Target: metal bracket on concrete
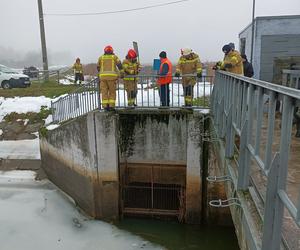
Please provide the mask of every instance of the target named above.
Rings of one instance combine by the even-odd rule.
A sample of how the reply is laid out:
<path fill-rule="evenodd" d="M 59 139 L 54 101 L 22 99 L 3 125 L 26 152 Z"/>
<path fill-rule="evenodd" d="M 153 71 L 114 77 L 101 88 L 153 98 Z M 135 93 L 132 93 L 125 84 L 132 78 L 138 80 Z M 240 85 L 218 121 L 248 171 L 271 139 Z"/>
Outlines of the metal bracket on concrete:
<path fill-rule="evenodd" d="M 241 206 L 240 202 L 238 198 L 229 198 L 231 199 L 224 200 L 218 199 L 220 200 L 211 200 L 209 203 L 210 206 L 218 208 L 223 208 L 233 206 L 238 206 L 242 207 Z"/>
<path fill-rule="evenodd" d="M 233 181 L 231 177 L 232 176 L 226 175 L 224 176 L 209 176 L 205 179 L 209 182 L 224 182 L 229 181 L 233 183 Z"/>
<path fill-rule="evenodd" d="M 217 141 L 219 140 L 217 136 L 215 136 L 217 135 L 213 136 L 213 132 L 205 132 L 200 134 L 202 138 L 203 142 L 204 141 L 210 142 Z"/>

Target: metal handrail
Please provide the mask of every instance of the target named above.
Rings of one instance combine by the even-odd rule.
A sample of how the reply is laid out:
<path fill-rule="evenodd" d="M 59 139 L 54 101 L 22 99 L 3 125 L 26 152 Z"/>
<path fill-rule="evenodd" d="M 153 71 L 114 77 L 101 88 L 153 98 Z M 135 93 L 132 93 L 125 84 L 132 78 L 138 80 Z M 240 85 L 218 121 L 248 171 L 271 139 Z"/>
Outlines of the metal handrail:
<path fill-rule="evenodd" d="M 212 108 L 213 122 L 219 139 L 223 139 L 225 143 L 225 156 L 229 159 L 234 158 L 235 150 L 237 147 L 235 141 L 237 135 L 240 139 L 237 166 L 237 190 L 248 190 L 250 177 L 251 160 L 254 160 L 255 165 L 260 169 L 262 174 L 267 177 L 267 187 L 264 202 L 265 203 L 263 233 L 261 248 L 265 250 L 269 249 L 276 250 L 280 248 L 284 207 L 288 210 L 295 223 L 299 226 L 300 204 L 300 197 L 296 207 L 288 196 L 286 189 L 288 170 L 288 162 L 294 112 L 300 100 L 300 90 L 295 89 L 226 72 L 219 70 L 216 74 L 214 88 L 211 102 Z M 277 101 L 282 104 L 280 112 L 282 113 L 281 125 L 280 144 L 279 152 L 274 152 L 272 145 L 274 141 L 276 106 Z M 264 113 L 268 113 L 267 118 L 267 140 L 265 146 L 265 150 L 264 157 L 261 157 L 260 151 L 262 150 L 261 138 Z M 252 132 L 255 128 L 255 134 Z"/>
<path fill-rule="evenodd" d="M 97 78 L 85 84 L 84 84 L 71 93 L 63 96 L 51 104 L 53 112 L 53 122 L 60 122 L 83 115 L 95 109 L 103 110 L 105 108 L 101 102 L 101 94 L 99 91 L 99 79 Z M 185 105 L 184 100 L 184 89 L 182 85 L 182 77 L 192 77 L 196 80 L 193 89 L 193 104 L 189 109 L 209 108 L 209 98 L 212 92 L 213 87 L 212 80 L 212 76 L 205 76 L 198 78 L 193 73 L 179 77 L 172 76 L 172 82 L 169 86 L 170 100 L 170 104 L 165 108 L 180 108 Z M 159 89 L 156 82 L 160 76 L 156 75 L 131 75 L 130 78 L 136 78 L 137 84 L 137 93 L 135 98 L 136 108 L 138 109 L 161 108 Z M 134 107 L 128 105 L 126 86 L 123 80 L 119 79 L 117 82 L 116 91 L 116 109 L 132 108 Z"/>

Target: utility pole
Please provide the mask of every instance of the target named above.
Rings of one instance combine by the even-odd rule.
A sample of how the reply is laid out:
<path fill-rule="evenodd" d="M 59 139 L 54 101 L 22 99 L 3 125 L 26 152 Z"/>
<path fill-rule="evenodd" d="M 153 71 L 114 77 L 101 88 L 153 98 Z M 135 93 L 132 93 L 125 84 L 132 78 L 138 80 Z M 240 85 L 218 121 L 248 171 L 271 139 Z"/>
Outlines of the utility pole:
<path fill-rule="evenodd" d="M 255 0 L 253 0 L 252 16 L 252 28 L 251 43 L 251 56 L 250 61 L 253 65 L 253 61 L 254 45 L 255 25 Z"/>
<path fill-rule="evenodd" d="M 47 81 L 49 80 L 48 63 L 47 52 L 45 34 L 44 21 L 42 4 L 42 0 L 38 0 L 39 21 L 40 25 L 40 27 L 41 42 L 42 52 L 43 66 L 44 74 L 45 78 L 44 76 L 45 81 Z"/>

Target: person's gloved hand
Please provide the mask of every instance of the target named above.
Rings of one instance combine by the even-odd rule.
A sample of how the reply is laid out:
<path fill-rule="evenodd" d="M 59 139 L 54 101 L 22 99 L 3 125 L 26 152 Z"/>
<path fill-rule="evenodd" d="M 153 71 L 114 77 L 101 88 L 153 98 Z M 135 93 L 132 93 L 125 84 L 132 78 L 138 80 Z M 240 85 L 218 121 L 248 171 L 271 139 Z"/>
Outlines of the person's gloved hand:
<path fill-rule="evenodd" d="M 232 68 L 234 66 L 230 63 L 228 63 L 224 65 L 224 68 Z"/>
<path fill-rule="evenodd" d="M 180 73 L 178 72 L 176 72 L 175 75 L 175 77 L 180 77 Z"/>
<path fill-rule="evenodd" d="M 197 75 L 198 78 L 201 78 L 202 76 L 202 72 L 198 72 Z"/>

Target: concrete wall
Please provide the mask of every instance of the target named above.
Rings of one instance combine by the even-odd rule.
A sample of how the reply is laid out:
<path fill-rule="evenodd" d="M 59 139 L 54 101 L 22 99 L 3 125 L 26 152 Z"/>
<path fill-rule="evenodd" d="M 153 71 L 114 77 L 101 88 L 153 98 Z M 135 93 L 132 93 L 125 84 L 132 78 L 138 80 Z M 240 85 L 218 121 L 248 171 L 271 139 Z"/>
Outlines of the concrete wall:
<path fill-rule="evenodd" d="M 58 128 L 48 132 L 46 137 L 42 137 L 40 141 L 42 166 L 50 180 L 73 198 L 80 208 L 92 217 L 110 220 L 118 217 L 118 195 L 119 190 L 118 179 L 118 159 L 116 139 L 116 116 L 105 113 L 95 112 L 76 119 L 62 125 Z"/>
<path fill-rule="evenodd" d="M 261 58 L 262 50 L 261 52 L 262 42 L 262 36 L 271 35 L 296 35 L 300 34 L 300 16 L 296 15 L 297 16 L 293 16 L 257 17 L 255 20 L 255 28 L 254 51 L 254 55 L 253 59 L 254 59 L 253 65 L 255 73 L 254 78 L 260 79 L 261 75 L 260 73 L 261 63 Z M 251 39 L 252 25 L 250 24 L 239 34 L 239 38 L 246 38 L 246 54 L 250 60 L 251 48 Z"/>
<path fill-rule="evenodd" d="M 162 164 L 162 169 L 164 165 L 173 165 L 175 170 L 177 165 L 186 165 L 186 173 L 182 175 L 185 179 L 186 195 L 186 222 L 199 224 L 202 218 L 201 213 L 202 199 L 202 178 L 201 173 L 202 169 L 202 147 L 203 119 L 204 115 L 196 112 L 192 113 L 188 111 L 178 111 L 163 110 L 159 111 L 136 111 L 121 113 L 119 114 L 120 130 L 120 164 L 127 163 L 131 165 L 137 163 Z M 166 178 L 162 173 L 162 177 L 171 184 L 182 183 L 182 178 L 176 175 L 172 178 Z M 138 177 L 142 180 L 147 180 L 148 176 L 143 177 Z M 177 168 L 177 173 L 183 173 Z M 167 171 L 171 171 L 169 166 Z"/>
<path fill-rule="evenodd" d="M 94 112 L 66 123 L 54 130 L 48 132 L 46 136 L 41 138 L 41 145 L 42 166 L 51 181 L 71 196 L 84 211 L 95 218 L 110 220 L 118 218 L 120 197 L 119 186 L 120 174 L 124 164 L 131 164 L 131 170 L 134 174 L 129 178 L 138 179 L 142 178 L 137 171 L 139 166 L 150 163 L 162 167 L 167 166 L 166 170 L 160 171 L 159 175 L 166 175 L 160 182 L 184 184 L 186 188 L 186 222 L 199 224 L 202 219 L 202 197 L 203 147 L 202 134 L 204 133 L 203 122 L 204 115 L 199 112 L 162 110 L 150 111 L 132 110 L 134 111 L 118 111 L 118 113 Z"/>
<path fill-rule="evenodd" d="M 234 226 L 240 249 L 243 250 L 261 249 L 262 221 L 262 219 L 252 197 L 248 191 L 236 191 L 237 179 L 237 171 L 234 160 L 225 157 L 225 152 L 224 141 L 220 140 L 214 140 L 211 144 L 211 158 L 214 162 L 211 171 L 219 176 L 231 176 L 233 182 L 229 181 L 222 183 L 224 184 L 208 184 L 212 186 L 216 185 L 215 188 L 221 188 L 220 196 L 220 199 L 227 197 L 228 198 L 237 198 L 241 206 L 235 205 L 229 207 L 231 216 Z M 210 213 L 218 219 L 223 215 L 224 222 L 229 219 L 228 208 L 217 208 L 213 209 L 210 209 Z M 212 197 L 216 197 L 216 193 L 211 192 Z M 214 190 L 210 188 L 212 192 Z"/>
<path fill-rule="evenodd" d="M 123 163 L 126 159 L 126 162 L 140 162 L 162 163 L 186 164 L 187 130 L 187 112 L 171 111 L 162 111 L 158 112 L 148 111 L 136 111 L 121 113 L 119 114 L 120 130 L 120 162 Z"/>

